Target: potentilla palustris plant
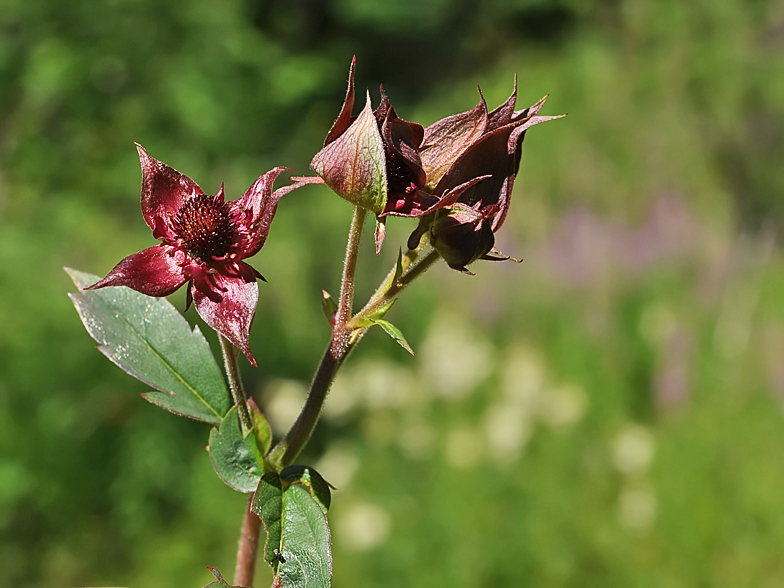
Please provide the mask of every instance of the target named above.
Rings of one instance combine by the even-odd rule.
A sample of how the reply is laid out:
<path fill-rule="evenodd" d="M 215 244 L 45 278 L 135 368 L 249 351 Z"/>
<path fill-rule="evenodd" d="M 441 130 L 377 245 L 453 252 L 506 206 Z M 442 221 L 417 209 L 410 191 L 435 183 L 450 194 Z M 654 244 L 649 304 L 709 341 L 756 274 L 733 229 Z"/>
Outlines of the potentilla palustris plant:
<path fill-rule="evenodd" d="M 141 208 L 143 217 L 158 243 L 120 261 L 104 278 L 68 269 L 80 292 L 70 295 L 87 329 L 109 360 L 155 389 L 142 395 L 148 400 L 176 414 L 210 423 L 208 451 L 216 473 L 233 489 L 250 495 L 243 522 L 233 585 L 252 586 L 261 528 L 265 529 L 264 557 L 274 572 L 273 586 L 321 588 L 331 585 L 331 546 L 326 514 L 331 502 L 330 485 L 311 467 L 294 463 L 315 429 L 324 400 L 338 370 L 367 330 L 377 325 L 413 354 L 401 331 L 384 318 L 401 293 L 440 258 L 453 268 L 473 275 L 467 266 L 480 259 L 511 260 L 496 249 L 494 235 L 507 216 L 525 134 L 531 126 L 559 117 L 539 116 L 545 98 L 528 108 L 516 110 L 517 85 L 507 101 L 490 112 L 482 96 L 474 109 L 444 118 L 427 127 L 400 118 L 381 87 L 380 105 L 373 109 L 369 94 L 361 113 L 353 115 L 355 60 L 351 64 L 347 94 L 337 119 L 310 165 L 318 177 L 299 177 L 273 191 L 273 184 L 287 168 L 278 167 L 261 175 L 240 198 L 227 202 L 222 185 L 214 195 L 207 194 L 193 180 L 138 148 L 142 170 Z M 263 412 L 245 394 L 237 362 L 241 351 L 255 367 L 257 363 L 248 343 L 262 276 L 247 260 L 262 250 L 282 197 L 305 185 L 323 183 L 354 206 L 338 299 L 325 294 L 322 305 L 333 330 L 299 417 L 286 435 L 275 443 Z M 352 311 L 357 259 L 367 212 L 376 216 L 376 251 L 381 249 L 388 217 L 416 218 L 418 222 L 391 271 L 360 311 Z M 198 328 L 191 329 L 182 315 L 163 298 L 186 286 L 186 301 L 219 336 L 226 379 Z M 210 567 L 216 579 L 209 587 L 231 588 L 218 571 Z"/>

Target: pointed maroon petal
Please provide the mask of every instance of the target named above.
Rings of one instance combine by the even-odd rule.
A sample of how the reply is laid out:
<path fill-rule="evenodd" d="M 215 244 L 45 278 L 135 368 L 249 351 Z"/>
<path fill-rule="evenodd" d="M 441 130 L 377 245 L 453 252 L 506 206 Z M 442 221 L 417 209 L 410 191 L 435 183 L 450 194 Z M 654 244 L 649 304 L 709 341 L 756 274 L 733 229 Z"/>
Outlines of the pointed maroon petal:
<path fill-rule="evenodd" d="M 256 278 L 266 283 L 267 281 L 265 277 L 255 268 L 254 267 L 249 265 L 250 264 L 244 264 L 242 265 L 247 265 L 254 274 Z"/>
<path fill-rule="evenodd" d="M 144 218 L 150 228 L 154 230 L 157 218 L 164 218 L 169 214 L 175 215 L 179 210 L 185 198 L 203 193 L 200 187 L 191 179 L 149 155 L 140 144 L 136 144 L 139 154 L 142 172 L 141 207 Z"/>
<path fill-rule="evenodd" d="M 258 286 L 253 270 L 247 264 L 239 263 L 240 277 L 232 277 L 218 273 L 194 280 L 192 291 L 194 305 L 201 318 L 212 328 L 221 334 L 242 351 L 253 365 L 257 365 L 249 346 L 249 333 L 258 300 Z"/>
<path fill-rule="evenodd" d="M 186 300 L 185 311 L 189 310 L 193 302 L 192 285 L 190 283 L 186 289 Z"/>
<path fill-rule="evenodd" d="M 293 177 L 289 179 L 295 183 L 279 188 L 270 194 L 272 185 L 280 173 L 290 168 L 278 167 L 260 177 L 237 203 L 245 210 L 250 211 L 250 219 L 247 224 L 251 240 L 246 244 L 242 258 L 252 257 L 261 249 L 267 239 L 272 221 L 276 213 L 278 204 L 282 197 L 297 189 L 310 184 L 324 184 L 323 178 L 317 177 Z M 259 278 L 265 281 L 261 274 L 257 274 Z"/>
<path fill-rule="evenodd" d="M 517 74 L 515 74 L 514 79 L 513 91 L 507 101 L 492 111 L 488 115 L 488 130 L 491 131 L 501 127 L 513 121 L 515 114 L 514 110 L 517 96 Z"/>
<path fill-rule="evenodd" d="M 288 190 L 282 189 L 273 192 L 272 187 L 275 180 L 283 171 L 289 171 L 289 168 L 277 167 L 258 178 L 243 196 L 236 201 L 231 203 L 232 207 L 244 211 L 246 215 L 245 221 L 250 239 L 246 244 L 242 253 L 242 258 L 250 257 L 256 254 L 266 241 L 272 221 L 277 210 L 278 202 L 282 196 L 294 189 L 299 187 L 305 183 L 290 185 Z"/>
<path fill-rule="evenodd" d="M 339 115 L 326 137 L 324 144 L 325 148 L 330 143 L 337 139 L 351 125 L 352 119 L 351 114 L 353 107 L 355 97 L 354 82 L 354 78 L 356 59 L 354 55 L 350 68 L 347 92 Z"/>
<path fill-rule="evenodd" d="M 396 114 L 384 91 L 383 85 L 379 85 L 381 101 L 379 105 L 373 112 L 379 126 L 381 125 L 391 112 L 391 117 L 396 118 Z"/>
<path fill-rule="evenodd" d="M 420 154 L 421 164 L 427 176 L 427 187 L 433 190 L 452 165 L 466 150 L 482 136 L 486 129 L 488 121 L 487 105 L 482 97 L 479 103 L 471 110 L 439 120 L 425 129 Z"/>
<path fill-rule="evenodd" d="M 175 258 L 171 253 L 171 247 L 164 245 L 156 245 L 127 257 L 120 262 L 101 280 L 86 289 L 96 289 L 111 286 L 126 286 L 148 296 L 160 297 L 169 295 L 182 286 L 187 280 L 181 267 L 175 263 Z"/>
<path fill-rule="evenodd" d="M 487 175 L 483 175 L 472 179 L 445 192 L 442 199 L 432 209 L 427 211 L 428 212 L 439 209 L 452 207 L 464 192 L 478 183 L 484 180 L 491 178 L 493 176 Z"/>
<path fill-rule="evenodd" d="M 530 107 L 514 113 L 514 120 L 520 120 L 520 119 L 532 117 L 538 114 L 541 109 L 550 95 L 546 95 L 535 104 Z"/>
<path fill-rule="evenodd" d="M 297 189 L 300 185 L 313 184 L 324 184 L 323 178 L 319 177 L 311 177 L 293 176 L 289 178 L 289 180 L 298 184 Z M 280 189 L 285 189 L 284 187 Z"/>

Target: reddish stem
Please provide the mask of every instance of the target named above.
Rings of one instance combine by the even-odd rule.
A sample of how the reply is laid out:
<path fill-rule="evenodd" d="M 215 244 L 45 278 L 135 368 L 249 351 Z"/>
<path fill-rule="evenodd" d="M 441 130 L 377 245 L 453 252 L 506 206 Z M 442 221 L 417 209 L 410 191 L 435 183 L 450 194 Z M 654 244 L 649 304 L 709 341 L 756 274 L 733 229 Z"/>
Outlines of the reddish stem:
<path fill-rule="evenodd" d="M 246 511 L 243 520 L 236 563 L 234 579 L 234 585 L 244 587 L 252 587 L 255 570 L 261 525 L 261 520 L 252 509 L 253 493 L 249 498 Z"/>

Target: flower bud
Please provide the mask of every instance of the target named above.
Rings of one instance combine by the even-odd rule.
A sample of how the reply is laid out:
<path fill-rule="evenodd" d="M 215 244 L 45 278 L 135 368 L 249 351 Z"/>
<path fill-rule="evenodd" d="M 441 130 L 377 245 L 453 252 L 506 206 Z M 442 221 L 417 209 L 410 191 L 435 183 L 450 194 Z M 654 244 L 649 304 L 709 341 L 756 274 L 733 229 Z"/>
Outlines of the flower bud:
<path fill-rule="evenodd" d="M 430 231 L 430 238 L 431 244 L 451 268 L 473 275 L 465 266 L 489 253 L 493 249 L 495 238 L 489 220 L 490 216 L 479 209 L 479 205 L 471 207 L 461 203 L 455 203 L 451 208 L 438 211 Z"/>

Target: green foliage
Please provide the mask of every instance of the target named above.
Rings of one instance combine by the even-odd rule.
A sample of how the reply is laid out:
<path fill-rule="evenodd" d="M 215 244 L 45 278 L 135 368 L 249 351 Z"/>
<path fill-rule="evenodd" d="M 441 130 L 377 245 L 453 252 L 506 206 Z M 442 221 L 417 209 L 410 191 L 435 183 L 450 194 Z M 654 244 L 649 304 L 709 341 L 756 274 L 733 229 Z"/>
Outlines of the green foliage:
<path fill-rule="evenodd" d="M 255 429 L 243 435 L 237 408 L 235 405 L 226 415 L 219 427 L 212 427 L 209 438 L 209 452 L 211 461 L 216 472 L 225 483 L 233 489 L 240 492 L 249 493 L 255 491 L 264 472 L 264 455 L 258 441 L 259 436 L 265 439 L 271 439 L 268 426 L 263 418 L 257 419 Z M 260 430 L 258 435 L 253 431 Z"/>
<path fill-rule="evenodd" d="M 100 345 L 99 350 L 127 373 L 160 391 L 143 394 L 146 399 L 176 414 L 219 425 L 229 408 L 229 397 L 225 382 L 206 341 L 197 327 L 192 330 L 180 313 L 166 299 L 154 299 L 124 287 L 115 287 L 107 290 L 85 291 L 86 287 L 97 282 L 100 277 L 66 268 L 80 292 L 70 295 L 88 332 Z"/>
<path fill-rule="evenodd" d="M 270 472 L 263 476 L 252 505 L 253 509 L 261 518 L 267 532 L 265 547 L 265 558 L 281 581 L 281 586 L 292 588 L 323 588 L 331 585 L 332 561 L 329 529 L 325 515 L 329 504 L 329 489 L 320 475 L 311 468 L 300 466 L 290 466 L 282 471 L 280 475 Z"/>

